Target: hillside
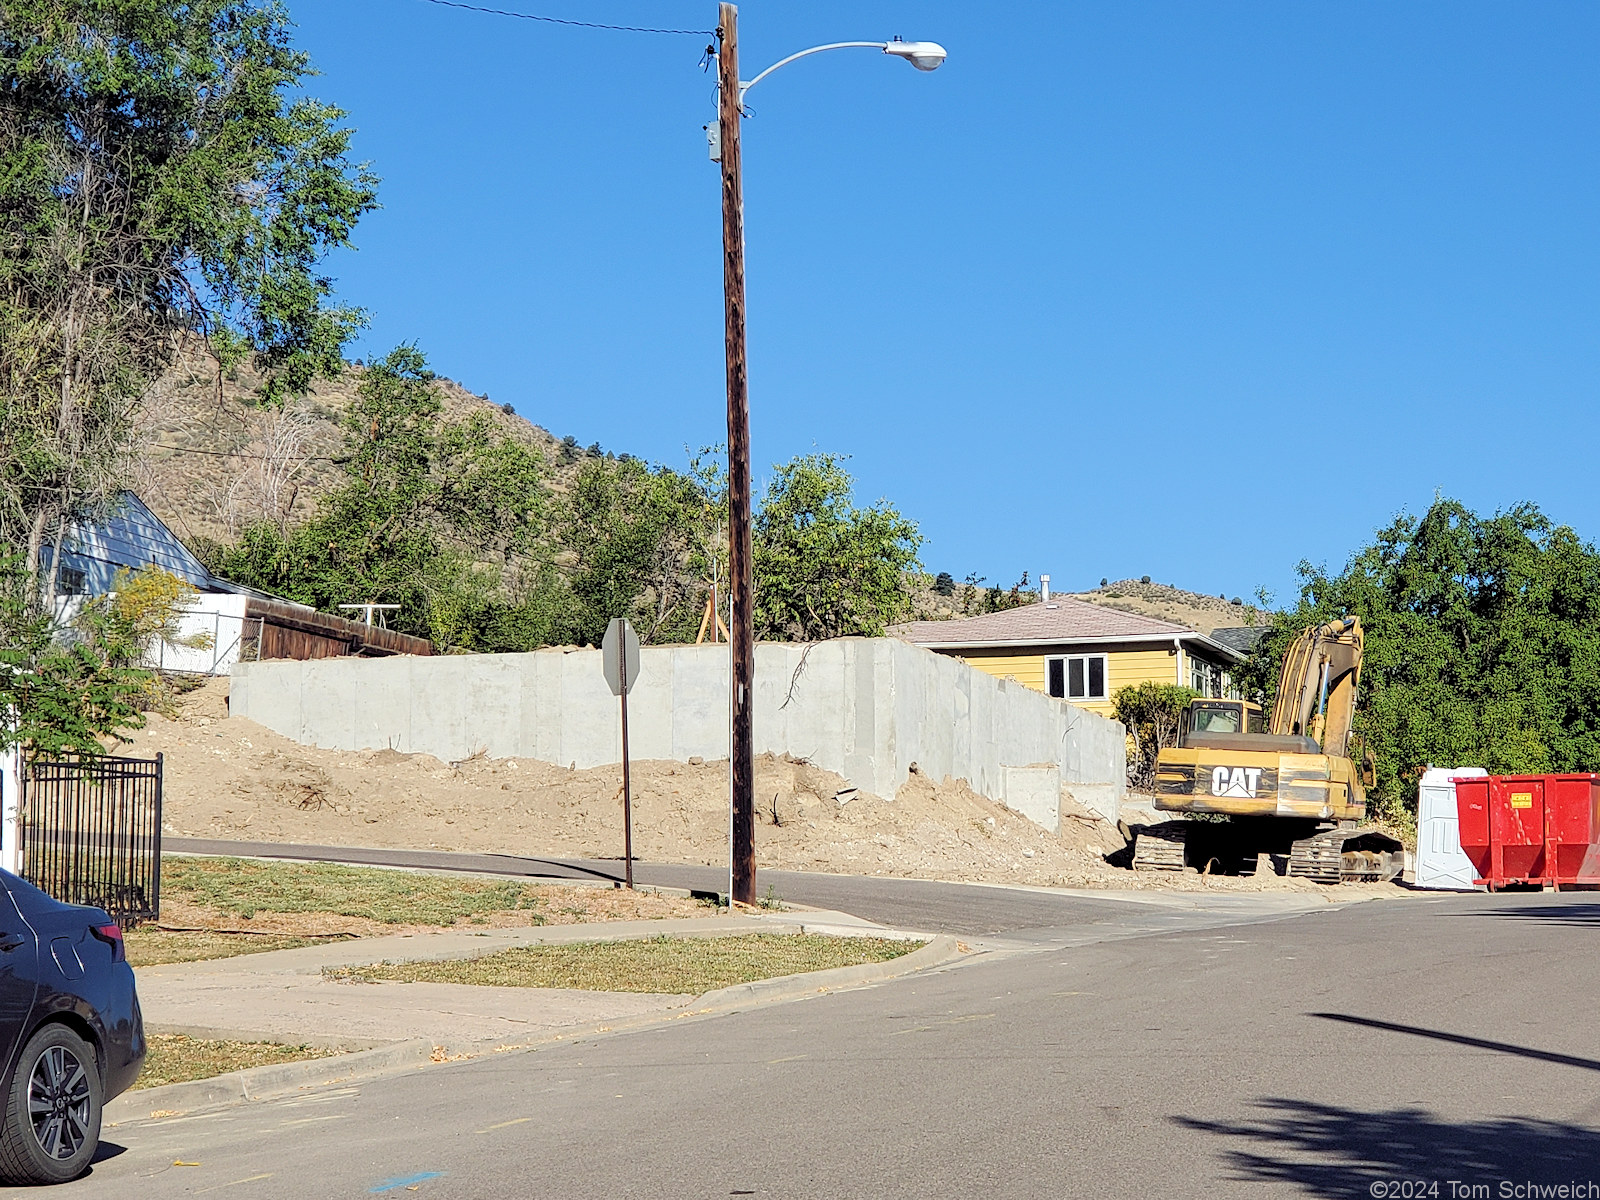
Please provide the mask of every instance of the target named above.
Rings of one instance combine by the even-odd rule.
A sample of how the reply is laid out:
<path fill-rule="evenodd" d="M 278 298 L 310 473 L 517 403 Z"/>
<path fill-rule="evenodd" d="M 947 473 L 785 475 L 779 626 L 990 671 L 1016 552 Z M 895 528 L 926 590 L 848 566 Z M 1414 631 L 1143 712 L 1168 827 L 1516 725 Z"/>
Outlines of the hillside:
<path fill-rule="evenodd" d="M 215 362 L 196 347 L 157 386 L 147 404 L 134 487 L 156 513 L 189 544 L 233 540 L 242 529 L 259 520 L 296 522 L 311 517 L 320 499 L 344 479 L 336 459 L 345 438 L 340 422 L 361 381 L 363 367 L 352 363 L 339 379 L 320 382 L 310 394 L 281 408 L 259 404 L 253 396 L 259 379 L 246 367 L 219 377 Z M 1123 579 L 1090 591 L 1069 594 L 1078 599 L 1178 623 L 1208 634 L 1215 628 L 1253 624 L 1267 618 L 1262 609 L 1162 584 Z M 447 378 L 437 379 L 447 420 L 458 421 L 477 411 L 486 415 L 498 430 L 543 452 L 558 492 L 587 452 Z M 952 596 L 939 595 L 929 574 L 913 590 L 913 619 L 949 619 L 984 610 L 986 588 L 956 582 Z M 1017 602 L 1037 600 L 1036 580 L 1017 590 Z M 1007 601 L 1013 588 L 1002 585 L 1000 592 Z"/>
<path fill-rule="evenodd" d="M 1129 579 L 1110 582 L 1096 590 L 1069 594 L 1072 598 L 1183 625 L 1208 635 L 1215 629 L 1270 623 L 1270 613 L 1253 605 L 1222 597 L 1199 594 L 1170 585 Z"/>
<path fill-rule="evenodd" d="M 1091 591 L 1072 593 L 1052 592 L 1053 597 L 1059 595 L 1179 624 L 1208 635 L 1215 629 L 1270 623 L 1270 614 L 1256 606 L 1215 596 L 1209 596 L 1164 584 L 1129 579 L 1112 582 Z M 953 594 L 945 597 L 934 590 L 928 578 L 913 593 L 914 620 L 946 620 L 988 611 L 984 606 L 987 588 L 956 583 Z M 1027 589 L 1018 589 L 1017 601 L 1032 604 L 1040 596 L 1032 583 Z M 1001 588 L 1007 602 L 1012 588 Z"/>
<path fill-rule="evenodd" d="M 319 499 L 341 481 L 342 471 L 333 460 L 344 440 L 340 420 L 360 383 L 362 368 L 352 364 L 338 380 L 320 382 L 309 395 L 279 408 L 257 404 L 252 393 L 260 379 L 246 367 L 219 380 L 215 362 L 198 350 L 188 352 L 157 386 L 145 407 L 134 488 L 158 516 L 186 541 L 227 540 L 257 519 L 300 520 L 311 515 Z M 476 411 L 485 412 L 501 431 L 539 447 L 550 464 L 561 459 L 561 442 L 554 435 L 446 378 L 438 379 L 447 419 L 459 420 Z"/>

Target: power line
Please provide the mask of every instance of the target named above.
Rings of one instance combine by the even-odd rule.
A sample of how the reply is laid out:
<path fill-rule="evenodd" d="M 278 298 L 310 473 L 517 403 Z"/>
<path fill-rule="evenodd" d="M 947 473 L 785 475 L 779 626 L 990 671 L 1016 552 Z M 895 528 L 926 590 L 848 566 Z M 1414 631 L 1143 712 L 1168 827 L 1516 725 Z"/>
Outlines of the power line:
<path fill-rule="evenodd" d="M 559 18 L 482 6 L 454 0 L 425 0 L 429 3 L 474 12 L 565 26 L 612 31 L 698 36 L 717 36 L 716 30 L 640 27 L 608 24 Z"/>
<path fill-rule="evenodd" d="M 272 457 L 265 454 L 255 454 L 237 451 L 221 451 L 192 447 L 175 446 L 162 443 L 150 443 L 151 448 L 180 453 L 204 455 L 214 457 L 253 459 L 257 460 Z M 320 461 L 336 463 L 344 460 L 326 455 L 306 455 L 297 457 L 299 461 Z"/>

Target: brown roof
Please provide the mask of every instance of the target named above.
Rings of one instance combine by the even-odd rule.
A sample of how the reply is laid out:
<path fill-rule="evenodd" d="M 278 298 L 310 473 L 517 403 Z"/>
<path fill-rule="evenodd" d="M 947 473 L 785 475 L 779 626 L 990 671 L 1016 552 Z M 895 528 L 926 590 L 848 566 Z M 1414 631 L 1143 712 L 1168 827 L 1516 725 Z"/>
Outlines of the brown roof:
<path fill-rule="evenodd" d="M 1066 598 L 1055 598 L 996 613 L 939 621 L 920 621 L 891 627 L 888 633 L 916 644 L 949 647 L 973 647 L 983 645 L 1063 643 L 1078 641 L 1148 640 L 1182 638 L 1189 640 L 1201 636 L 1188 627 L 1083 601 Z"/>

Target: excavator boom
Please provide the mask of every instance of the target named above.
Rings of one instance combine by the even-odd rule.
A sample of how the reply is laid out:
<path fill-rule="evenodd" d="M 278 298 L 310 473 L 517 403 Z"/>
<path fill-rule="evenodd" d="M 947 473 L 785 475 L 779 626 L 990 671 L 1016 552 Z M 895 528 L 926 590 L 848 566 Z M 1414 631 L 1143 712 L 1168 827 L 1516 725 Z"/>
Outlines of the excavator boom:
<path fill-rule="evenodd" d="M 1305 630 L 1285 652 L 1269 732 L 1282 736 L 1308 736 L 1318 743 L 1324 754 L 1348 757 L 1363 653 L 1363 634 L 1359 618 L 1351 616 Z"/>

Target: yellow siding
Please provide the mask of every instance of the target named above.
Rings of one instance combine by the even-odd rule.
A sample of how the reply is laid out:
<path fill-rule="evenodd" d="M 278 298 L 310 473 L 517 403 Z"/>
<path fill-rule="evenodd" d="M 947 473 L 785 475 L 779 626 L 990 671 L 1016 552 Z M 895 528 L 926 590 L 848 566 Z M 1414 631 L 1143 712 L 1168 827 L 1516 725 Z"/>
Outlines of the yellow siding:
<path fill-rule="evenodd" d="M 1108 662 L 1108 686 L 1112 695 L 1121 687 L 1148 682 L 1171 684 L 1177 682 L 1176 656 L 1166 649 L 1145 649 L 1111 653 Z"/>
<path fill-rule="evenodd" d="M 1013 677 L 1024 685 L 1041 692 L 1045 690 L 1044 655 L 1036 653 L 1002 652 L 990 654 L 970 654 L 958 655 L 970 665 L 998 678 Z"/>
<path fill-rule="evenodd" d="M 1176 657 L 1167 649 L 1142 647 L 1135 649 L 1089 646 L 1064 646 L 1046 652 L 1035 649 L 1008 651 L 1001 649 L 955 654 L 970 665 L 998 678 L 1011 677 L 1040 693 L 1046 690 L 1045 660 L 1062 655 L 1104 653 L 1107 657 L 1107 676 L 1108 698 L 1104 700 L 1075 700 L 1071 702 L 1106 717 L 1112 715 L 1109 697 L 1122 687 L 1149 681 L 1169 684 L 1177 682 Z"/>

